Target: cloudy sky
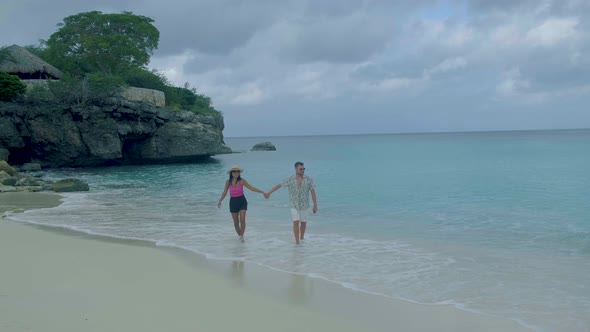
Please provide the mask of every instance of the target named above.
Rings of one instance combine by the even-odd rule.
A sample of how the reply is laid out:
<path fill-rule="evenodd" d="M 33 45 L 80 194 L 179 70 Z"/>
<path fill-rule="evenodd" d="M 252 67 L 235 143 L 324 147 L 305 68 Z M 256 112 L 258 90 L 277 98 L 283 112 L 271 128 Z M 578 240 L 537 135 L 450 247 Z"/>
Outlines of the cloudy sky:
<path fill-rule="evenodd" d="M 200 92 L 212 97 L 215 107 L 223 112 L 226 124 L 225 137 L 257 136 L 499 130 L 590 127 L 590 1 L 586 0 L 204 0 L 99 0 L 95 1 L 63 0 L 0 0 L 0 45 L 37 44 L 39 39 L 47 39 L 64 17 L 85 11 L 98 10 L 106 13 L 128 11 L 153 18 L 161 33 L 159 46 L 149 66 L 164 72 L 171 81 L 181 85 L 188 82 Z"/>

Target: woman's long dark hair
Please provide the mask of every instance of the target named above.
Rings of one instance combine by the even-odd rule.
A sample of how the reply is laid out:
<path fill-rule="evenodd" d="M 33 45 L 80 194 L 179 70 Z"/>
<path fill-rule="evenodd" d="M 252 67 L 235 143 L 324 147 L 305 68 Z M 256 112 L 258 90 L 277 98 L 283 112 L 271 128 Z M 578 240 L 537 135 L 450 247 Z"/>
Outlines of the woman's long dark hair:
<path fill-rule="evenodd" d="M 232 185 L 232 180 L 233 178 L 231 173 L 230 171 L 229 178 L 229 184 Z M 240 174 L 237 178 L 236 182 L 236 186 L 241 180 L 241 171 Z"/>

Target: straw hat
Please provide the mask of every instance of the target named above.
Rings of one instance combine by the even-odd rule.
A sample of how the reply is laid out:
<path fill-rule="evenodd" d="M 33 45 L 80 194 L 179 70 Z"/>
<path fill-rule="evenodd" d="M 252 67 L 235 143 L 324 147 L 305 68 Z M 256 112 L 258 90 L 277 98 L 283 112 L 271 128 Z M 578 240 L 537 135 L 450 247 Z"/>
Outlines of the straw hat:
<path fill-rule="evenodd" d="M 237 165 L 233 165 L 227 172 L 229 174 L 231 174 L 232 171 L 240 171 L 241 173 L 245 171 Z"/>

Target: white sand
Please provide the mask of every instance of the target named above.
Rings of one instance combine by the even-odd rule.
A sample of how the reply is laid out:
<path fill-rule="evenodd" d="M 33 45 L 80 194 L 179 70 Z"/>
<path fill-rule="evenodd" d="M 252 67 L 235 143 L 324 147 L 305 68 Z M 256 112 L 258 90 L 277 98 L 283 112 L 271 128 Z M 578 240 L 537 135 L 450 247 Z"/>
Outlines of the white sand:
<path fill-rule="evenodd" d="M 483 316 L 462 311 L 450 306 L 425 306 L 354 292 L 326 282 L 272 271 L 238 262 L 204 263 L 202 259 L 191 259 L 188 255 L 132 241 L 107 240 L 66 231 L 50 230 L 0 218 L 0 332 L 23 331 L 65 332 L 72 331 L 241 331 L 525 331 L 522 327 L 507 319 Z M 0 194 L 0 211 L 20 206 L 29 208 L 56 205 L 58 196 L 37 194 Z M 230 273 L 219 273 L 219 266 L 229 267 Z"/>

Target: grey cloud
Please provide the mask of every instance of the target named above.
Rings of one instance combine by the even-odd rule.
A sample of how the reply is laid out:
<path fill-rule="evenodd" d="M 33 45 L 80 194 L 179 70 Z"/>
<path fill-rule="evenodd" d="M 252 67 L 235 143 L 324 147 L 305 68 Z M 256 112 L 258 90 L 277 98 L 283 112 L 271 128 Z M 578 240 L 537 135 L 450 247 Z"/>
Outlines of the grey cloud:
<path fill-rule="evenodd" d="M 291 27 L 292 29 L 282 42 L 280 54 L 283 58 L 299 63 L 303 63 L 319 61 L 334 62 L 360 62 L 366 60 L 372 55 L 384 49 L 394 33 L 394 22 L 380 19 L 371 20 L 371 16 L 351 16 L 332 20 L 318 20 L 311 22 L 303 22 Z"/>
<path fill-rule="evenodd" d="M 226 135 L 281 134 L 280 130 L 271 133 L 260 124 L 261 117 L 279 128 L 314 115 L 313 133 L 322 134 L 338 128 L 340 133 L 439 130 L 511 129 L 521 127 L 551 128 L 553 119 L 558 118 L 560 127 L 590 125 L 590 115 L 580 111 L 588 101 L 588 92 L 566 96 L 559 91 L 578 90 L 590 80 L 590 2 L 582 0 L 416 0 L 343 0 L 339 1 L 295 0 L 192 0 L 103 0 L 98 4 L 73 0 L 3 0 L 0 5 L 0 40 L 5 43 L 30 44 L 49 37 L 64 17 L 84 11 L 120 12 L 126 10 L 153 18 L 161 33 L 160 46 L 154 55 L 155 63 L 165 65 L 181 84 L 185 81 L 211 95 L 215 104 L 226 116 Z M 527 31 L 544 23 L 548 19 L 576 19 L 579 23 L 572 36 L 538 46 L 526 42 Z M 383 91 L 361 90 L 359 86 L 379 86 L 378 82 L 389 79 L 420 83 L 413 93 L 389 93 L 387 85 Z M 518 69 L 515 78 L 528 82 L 510 98 L 496 98 L 497 88 L 513 69 Z M 249 90 L 260 89 L 262 103 L 254 105 L 238 105 L 230 102 Z M 531 107 L 518 103 L 519 92 L 549 96 L 545 103 Z M 498 27 L 505 27 L 519 35 L 512 42 L 494 44 L 493 33 Z M 195 56 L 182 65 L 173 59 L 187 59 L 182 54 Z M 288 116 L 276 110 L 294 110 L 297 116 Z M 463 31 L 468 35 L 464 42 L 455 40 Z M 371 116 L 356 117 L 361 107 Z M 431 71 L 438 66 L 449 70 Z M 293 134 L 311 134 L 294 130 Z"/>
<path fill-rule="evenodd" d="M 456 75 L 454 70 L 431 72 L 435 68 L 440 65 L 444 67 L 446 62 L 450 69 L 452 62 L 464 62 L 474 47 L 479 47 L 482 42 L 476 39 L 459 46 L 447 44 L 448 31 L 452 32 L 460 25 L 456 22 L 448 20 L 443 23 L 447 32 L 427 42 L 423 40 L 428 33 L 428 28 L 421 22 L 409 24 L 398 34 L 404 37 L 396 40 L 396 45 L 391 45 L 370 64 L 359 66 L 351 75 L 357 79 L 376 80 L 395 77 L 397 78 L 418 79 L 435 73 L 438 78 Z"/>
<path fill-rule="evenodd" d="M 185 73 L 190 74 L 201 74 L 210 71 L 225 68 L 234 68 L 239 66 L 240 60 L 231 57 L 212 54 L 196 53 L 192 59 L 185 63 L 183 69 Z"/>
<path fill-rule="evenodd" d="M 583 0 L 559 0 L 561 1 L 553 0 L 551 4 L 548 11 L 556 15 L 586 15 L 590 14 L 590 2 Z"/>
<path fill-rule="evenodd" d="M 356 12 L 369 10 L 378 13 L 386 14 L 391 16 L 395 16 L 399 13 L 404 13 L 413 12 L 429 5 L 435 4 L 438 0 L 416 0 L 412 1 L 398 0 L 365 0 L 361 1 L 355 0 L 324 1 L 308 0 L 304 7 L 304 14 L 307 16 L 330 16 L 334 17 L 342 16 L 346 16 Z"/>
<path fill-rule="evenodd" d="M 454 0 L 455 3 L 465 6 L 475 13 L 484 15 L 497 14 L 497 12 L 507 13 L 522 12 L 528 14 L 532 12 L 538 12 L 538 14 L 551 15 L 566 15 L 588 13 L 590 12 L 590 2 L 581 0 L 545 0 L 547 1 L 532 0 Z"/>
<path fill-rule="evenodd" d="M 13 0 L 9 0 L 0 5 L 0 42 L 4 45 L 14 44 L 23 45 L 36 45 L 41 39 L 45 40 L 49 38 L 51 34 L 58 30 L 57 24 L 62 23 L 65 17 L 83 12 L 96 10 L 106 12 L 119 12 L 130 9 L 129 5 L 130 1 L 109 0 L 101 1 L 100 5 L 73 0 L 31 1 Z"/>
<path fill-rule="evenodd" d="M 437 1 L 431 0 L 420 0 L 412 2 L 402 1 L 371 0 L 365 1 L 342 0 L 344 1 L 308 1 L 304 9 L 304 18 L 289 20 L 290 26 L 284 33 L 284 38 L 279 55 L 283 58 L 296 63 L 306 63 L 320 61 L 342 63 L 350 63 L 361 62 L 382 51 L 395 42 L 409 13 L 413 13 Z"/>
<path fill-rule="evenodd" d="M 425 69 L 432 65 L 433 65 L 433 60 L 422 57 L 420 57 L 413 59 L 401 58 L 393 60 L 389 62 L 381 63 L 374 63 L 357 67 L 351 74 L 351 78 L 364 81 L 377 81 L 390 78 L 399 78 L 416 79 L 422 77 Z"/>
<path fill-rule="evenodd" d="M 131 1 L 118 1 L 111 0 L 101 1 L 100 4 L 70 0 L 55 0 L 53 1 L 20 1 L 7 5 L 6 17 L 0 21 L 0 36 L 5 43 L 36 44 L 41 39 L 47 39 L 57 28 L 57 24 L 62 22 L 64 17 L 86 11 L 97 10 L 105 12 L 120 12 L 125 10 L 153 18 L 161 34 L 158 52 L 162 54 L 172 54 L 181 52 L 187 49 L 194 49 L 205 53 L 224 54 L 245 43 L 261 28 L 272 21 L 273 14 L 281 9 L 270 1 L 240 2 L 226 0 L 216 1 L 209 0 L 194 2 L 188 2 L 180 0 L 171 0 L 164 2 L 151 0 Z M 24 16 L 34 24 L 20 24 Z M 19 29 L 9 28 L 18 25 Z"/>
<path fill-rule="evenodd" d="M 590 46 L 581 51 L 576 51 L 556 49 L 550 51 L 533 53 L 519 66 L 522 76 L 530 81 L 530 91 L 549 91 L 579 87 L 590 84 L 590 60 L 588 56 L 590 52 Z"/>
<path fill-rule="evenodd" d="M 533 8 L 538 6 L 542 4 L 541 1 L 535 0 L 492 0 L 494 1 L 486 0 L 460 0 L 459 3 L 462 3 L 472 10 L 485 12 L 490 10 L 509 11 L 517 9 L 529 8 Z"/>
<path fill-rule="evenodd" d="M 206 75 L 213 77 L 216 83 L 219 83 L 231 85 L 239 85 L 243 83 L 263 78 L 258 68 L 262 66 L 258 64 L 255 66 L 250 63 L 245 63 L 237 59 L 227 59 L 220 57 L 198 57 L 185 64 L 183 69 L 186 74 L 199 76 Z"/>
<path fill-rule="evenodd" d="M 275 19 L 275 15 L 280 14 L 285 8 L 272 1 L 215 1 L 211 0 L 194 2 L 178 1 L 167 1 L 168 10 L 162 10 L 162 1 L 152 1 L 143 8 L 149 16 L 155 18 L 157 26 L 161 33 L 159 52 L 163 54 L 172 54 L 181 52 L 188 49 L 196 50 L 203 53 L 221 55 L 228 54 L 247 43 L 257 32 L 272 24 Z"/>
<path fill-rule="evenodd" d="M 332 16 L 345 16 L 357 11 L 363 7 L 364 3 L 359 1 L 351 0 L 342 0 L 340 1 L 309 1 L 306 5 L 304 14 L 307 16 L 325 15 Z"/>

